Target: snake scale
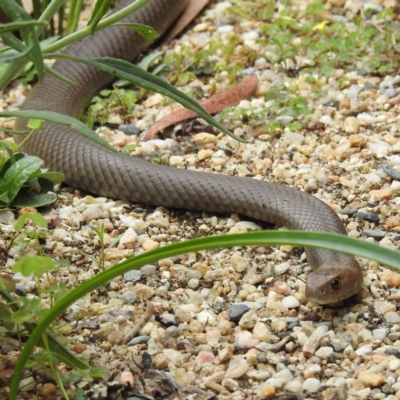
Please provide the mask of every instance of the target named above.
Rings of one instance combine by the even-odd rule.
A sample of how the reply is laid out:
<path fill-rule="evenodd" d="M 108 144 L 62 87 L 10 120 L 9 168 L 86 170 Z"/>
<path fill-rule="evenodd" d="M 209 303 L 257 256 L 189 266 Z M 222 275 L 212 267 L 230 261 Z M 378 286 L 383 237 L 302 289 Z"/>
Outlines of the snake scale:
<path fill-rule="evenodd" d="M 345 228 L 336 213 L 322 201 L 310 195 L 284 185 L 252 179 L 173 168 L 113 152 L 89 140 L 67 127 L 46 122 L 44 130 L 34 134 L 23 146 L 23 151 L 42 158 L 48 168 L 65 174 L 67 182 L 73 186 L 94 194 L 144 204 L 218 213 L 239 213 L 249 217 L 294 229 L 317 232 L 328 232 L 346 234 Z M 76 85 L 68 85 L 47 74 L 42 85 L 37 85 L 23 104 L 23 109 L 40 110 L 49 110 L 77 117 L 101 88 L 112 81 L 112 77 L 88 66 L 64 60 L 55 62 L 54 70 L 74 81 Z M 357 293 L 362 284 L 362 271 L 354 257 L 322 249 L 305 249 L 312 270 L 307 277 L 306 294 L 308 299 L 323 304 L 336 303 Z M 136 33 L 125 27 L 113 27 L 100 31 L 94 35 L 70 46 L 65 53 L 82 57 L 114 57 L 131 61 L 149 45 Z M 123 22 L 137 22 L 153 26 L 160 36 L 171 26 L 185 6 L 186 0 L 153 0 Z M 18 118 L 15 129 L 23 129 L 27 122 Z M 124 1 L 118 7 L 122 7 L 131 1 Z"/>

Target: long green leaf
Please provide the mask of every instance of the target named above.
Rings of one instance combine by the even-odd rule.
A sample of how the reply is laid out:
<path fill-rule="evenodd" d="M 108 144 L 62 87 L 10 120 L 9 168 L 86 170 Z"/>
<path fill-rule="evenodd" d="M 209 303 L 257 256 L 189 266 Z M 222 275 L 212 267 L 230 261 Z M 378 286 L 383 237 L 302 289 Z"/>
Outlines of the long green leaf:
<path fill-rule="evenodd" d="M 27 47 L 31 47 L 30 58 L 34 64 L 36 68 L 40 82 L 44 81 L 43 80 L 44 74 L 44 63 L 39 41 L 36 34 L 35 26 L 30 26 L 20 29 L 20 33 Z M 4 10 L 7 14 L 14 22 L 19 21 L 34 21 L 27 11 L 22 7 L 12 0 L 2 0 L 1 4 Z"/>
<path fill-rule="evenodd" d="M 17 117 L 39 119 L 45 120 L 50 122 L 57 123 L 70 127 L 91 140 L 109 149 L 109 150 L 116 151 L 114 148 L 96 134 L 83 123 L 75 118 L 62 114 L 50 111 L 26 110 L 20 111 L 0 112 L 0 117 Z"/>
<path fill-rule="evenodd" d="M 94 34 L 97 26 L 100 21 L 108 11 L 111 4 L 111 0 L 97 0 L 96 4 L 90 19 L 87 26 L 90 30 L 92 35 Z"/>
<path fill-rule="evenodd" d="M 39 324 L 27 342 L 17 362 L 10 388 L 10 400 L 15 400 L 17 395 L 19 380 L 25 365 L 34 347 L 39 341 L 41 336 L 56 317 L 72 304 L 90 292 L 132 269 L 137 269 L 144 265 L 153 263 L 161 259 L 177 256 L 185 253 L 211 249 L 238 246 L 250 246 L 283 245 L 287 244 L 310 247 L 317 247 L 359 256 L 372 259 L 400 271 L 400 253 L 371 243 L 340 235 L 314 232 L 288 231 L 261 231 L 251 233 L 215 236 L 206 238 L 197 239 L 170 245 L 136 256 L 102 272 L 98 275 L 90 279 L 72 291 L 52 308 Z"/>
<path fill-rule="evenodd" d="M 199 104 L 199 103 L 177 89 L 164 80 L 126 61 L 103 57 L 87 59 L 60 54 L 44 54 L 48 58 L 66 59 L 75 62 L 80 62 L 109 73 L 121 79 L 124 79 L 143 88 L 169 97 L 181 104 L 185 107 L 197 113 L 202 118 L 210 124 L 238 141 L 246 143 L 246 141 L 236 136 L 215 120 Z"/>
<path fill-rule="evenodd" d="M 0 33 L 10 32 L 28 27 L 32 27 L 44 25 L 46 24 L 43 22 L 36 21 L 32 20 L 28 20 L 26 21 L 18 21 L 10 23 L 4 24 L 0 24 Z"/>

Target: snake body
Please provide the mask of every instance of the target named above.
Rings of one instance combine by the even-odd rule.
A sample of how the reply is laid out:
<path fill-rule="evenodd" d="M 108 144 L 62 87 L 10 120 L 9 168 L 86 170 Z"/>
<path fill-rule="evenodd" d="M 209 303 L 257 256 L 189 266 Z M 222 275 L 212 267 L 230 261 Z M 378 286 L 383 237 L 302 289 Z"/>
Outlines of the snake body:
<path fill-rule="evenodd" d="M 43 130 L 34 134 L 22 147 L 25 152 L 42 158 L 49 169 L 65 173 L 67 182 L 73 186 L 98 195 L 144 204 L 220 213 L 239 213 L 252 218 L 299 230 L 346 234 L 345 228 L 335 212 L 323 202 L 312 196 L 287 186 L 251 179 L 179 169 L 147 162 L 137 157 L 132 157 L 113 152 L 89 140 L 67 127 L 47 122 Z M 76 117 L 89 103 L 91 98 L 106 84 L 112 81 L 111 76 L 85 65 L 62 60 L 55 63 L 54 70 L 75 82 L 74 86 L 66 84 L 49 75 L 45 77 L 43 84 L 36 86 L 23 105 L 23 109 L 54 111 Z M 362 282 L 361 269 L 354 257 L 322 249 L 306 249 L 307 257 L 312 269 L 307 278 L 306 295 L 308 299 L 323 304 L 336 303 L 353 295 L 360 289 Z M 115 27 L 103 30 L 69 47 L 65 53 L 82 57 L 114 57 L 131 61 L 149 45 L 138 34 L 127 28 Z M 153 26 L 159 34 L 163 34 L 174 21 L 185 6 L 186 0 L 154 0 L 123 22 L 139 22 Z M 16 124 L 16 129 L 23 129 L 27 122 L 20 118 Z M 132 1 L 122 1 L 120 7 Z"/>

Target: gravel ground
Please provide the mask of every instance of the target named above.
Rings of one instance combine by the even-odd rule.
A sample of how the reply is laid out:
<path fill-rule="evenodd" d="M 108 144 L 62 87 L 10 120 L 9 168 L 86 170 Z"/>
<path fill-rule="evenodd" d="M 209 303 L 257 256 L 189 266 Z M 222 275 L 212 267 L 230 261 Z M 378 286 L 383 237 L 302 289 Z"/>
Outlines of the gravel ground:
<path fill-rule="evenodd" d="M 70 394 L 83 390 L 85 398 L 129 398 L 129 393 L 143 393 L 151 399 L 243 399 L 272 398 L 285 393 L 284 399 L 400 399 L 400 315 L 398 311 L 400 275 L 368 260 L 359 260 L 364 272 L 364 286 L 357 298 L 338 308 L 322 307 L 306 301 L 303 284 L 309 269 L 302 249 L 282 246 L 250 248 L 244 247 L 192 253 L 161 261 L 125 275 L 78 301 L 57 323 L 67 339 L 71 350 L 90 360 L 93 366 L 106 368 L 106 380 L 89 382 L 78 380 L 68 386 Z M 255 55 L 241 74 L 257 73 L 259 81 L 256 95 L 225 115 L 224 123 L 238 135 L 248 140 L 249 144 L 241 144 L 224 135 L 200 132 L 181 138 L 176 131 L 171 138 L 150 140 L 134 150 L 135 154 L 150 158 L 166 156 L 170 166 L 264 179 L 292 186 L 318 197 L 337 210 L 351 236 L 394 249 L 398 248 L 400 225 L 400 129 L 398 88 L 400 75 L 381 76 L 367 73 L 356 64 L 336 71 L 331 78 L 320 78 L 317 85 L 307 82 L 302 74 L 294 76 L 291 68 L 279 69 L 267 60 L 268 53 L 256 40 L 262 36 L 262 23 L 226 13 L 229 2 L 216 1 L 206 10 L 189 31 L 168 47 L 178 53 L 182 45 L 203 46 L 211 36 L 218 35 L 224 44 L 237 34 L 237 53 L 249 48 Z M 71 188 L 61 187 L 56 205 L 41 212 L 48 221 L 50 234 L 43 246 L 48 255 L 71 260 L 71 266 L 40 280 L 41 286 L 57 280 L 72 288 L 97 274 L 100 266 L 88 256 L 99 257 L 99 242 L 92 228 L 105 224 L 105 244 L 122 234 L 118 245 L 106 252 L 106 266 L 154 248 L 205 235 L 251 231 L 267 227 L 257 221 L 246 221 L 235 215 L 213 215 L 151 207 L 91 196 Z M 121 125 L 119 130 L 103 127 L 100 134 L 118 147 L 139 143 L 139 138 L 122 132 L 148 129 L 155 121 L 178 107 L 163 100 L 159 95 L 149 95 L 128 118 L 111 111 L 108 123 Z M 312 114 L 296 116 L 283 114 L 273 120 L 263 116 L 262 110 L 274 104 L 264 96 L 278 83 L 297 88 L 296 94 L 305 97 Z M 56 399 L 53 381 L 26 371 L 20 399 Z M 327 20 L 341 19 L 350 25 L 355 16 L 370 3 L 349 0 L 343 8 L 343 2 L 331 0 L 325 7 Z M 201 91 L 206 96 L 229 81 L 228 73 L 221 72 L 202 80 L 196 79 L 183 88 L 187 92 Z M 16 216 L 10 211 L 0 213 L 0 244 L 6 246 L 13 229 L 8 222 Z M 6 92 L 0 108 L 15 107 L 24 99 L 25 89 L 15 87 Z M 280 124 L 277 133 L 266 132 L 263 126 L 254 127 L 247 122 L 252 114 Z M 17 246 L 12 248 L 0 268 L 10 274 L 12 264 L 27 252 L 27 248 Z M 13 347 L 2 346 L 0 370 L 11 369 L 18 353 Z M 35 296 L 38 284 L 35 279 L 21 279 L 19 290 L 30 297 Z M 308 2 L 293 2 L 293 6 L 303 10 Z M 136 390 L 128 392 L 125 382 L 132 382 Z M 380 11 L 390 2 L 370 6 Z M 294 122 L 301 122 L 293 133 L 288 126 Z M 127 345 L 122 343 L 128 332 L 132 338 Z M 307 64 L 307 59 L 298 57 L 297 65 Z M 4 127 L 12 126 L 12 121 L 2 121 Z"/>

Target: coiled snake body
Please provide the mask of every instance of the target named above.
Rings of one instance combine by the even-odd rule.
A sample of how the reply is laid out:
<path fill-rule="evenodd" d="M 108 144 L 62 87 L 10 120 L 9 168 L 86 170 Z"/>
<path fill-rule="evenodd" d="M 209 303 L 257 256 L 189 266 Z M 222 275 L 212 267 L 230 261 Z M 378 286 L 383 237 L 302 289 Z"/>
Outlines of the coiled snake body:
<path fill-rule="evenodd" d="M 233 212 L 293 229 L 346 234 L 343 224 L 334 211 L 323 202 L 309 195 L 286 186 L 257 180 L 173 168 L 147 162 L 141 159 L 112 152 L 89 140 L 67 127 L 46 122 L 44 130 L 34 134 L 24 146 L 23 150 L 44 160 L 47 167 L 65 174 L 67 182 L 73 186 L 98 195 L 152 205 L 212 212 Z M 112 80 L 109 75 L 85 65 L 62 60 L 55 63 L 54 69 L 75 82 L 74 86 L 66 84 L 49 75 L 45 77 L 44 84 L 36 86 L 23 105 L 23 109 L 40 110 L 51 110 L 76 117 L 99 89 Z M 306 249 L 307 257 L 312 269 L 307 279 L 306 295 L 311 300 L 324 304 L 334 303 L 352 296 L 360 289 L 362 282 L 362 271 L 354 257 L 322 249 Z M 118 27 L 106 29 L 69 47 L 66 53 L 83 57 L 114 57 L 131 61 L 149 45 L 138 34 L 127 28 Z M 130 22 L 140 22 L 154 27 L 159 34 L 163 34 L 174 21 L 185 5 L 186 0 L 154 0 L 126 20 Z M 26 122 L 20 118 L 16 124 L 16 129 L 23 129 Z M 119 7 L 131 2 L 122 1 Z"/>

